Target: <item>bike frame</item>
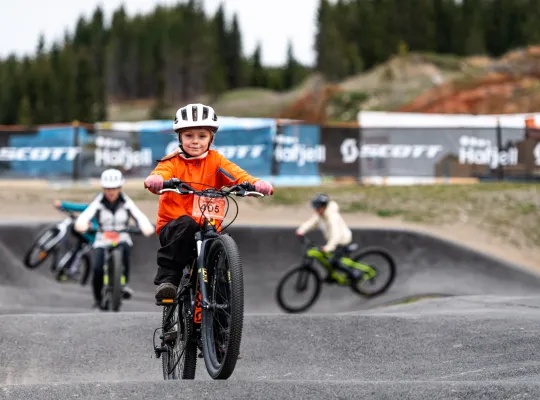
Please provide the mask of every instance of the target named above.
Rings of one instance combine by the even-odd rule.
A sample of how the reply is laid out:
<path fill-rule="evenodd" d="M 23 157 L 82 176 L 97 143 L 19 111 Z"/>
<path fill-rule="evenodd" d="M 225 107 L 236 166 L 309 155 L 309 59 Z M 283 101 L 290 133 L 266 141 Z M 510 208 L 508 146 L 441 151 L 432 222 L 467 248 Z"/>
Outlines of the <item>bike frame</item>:
<path fill-rule="evenodd" d="M 65 237 L 70 227 L 73 223 L 74 218 L 71 214 L 70 216 L 55 224 L 54 228 L 58 229 L 58 234 L 46 240 L 47 247 L 42 250 L 48 252 L 60 243 Z"/>
<path fill-rule="evenodd" d="M 72 269 L 75 262 L 81 260 L 85 255 L 89 254 L 92 250 L 92 245 L 84 240 L 83 238 L 76 234 L 77 242 L 75 249 L 73 251 L 69 251 L 65 253 L 58 263 L 57 270 L 65 269 L 69 273 L 73 273 Z"/>
<path fill-rule="evenodd" d="M 345 272 L 337 270 L 331 264 L 328 254 L 318 249 L 315 243 L 304 237 L 304 243 L 306 247 L 304 254 L 304 263 L 307 265 L 312 266 L 313 262 L 317 261 L 330 275 L 334 279 L 341 285 L 346 285 L 350 283 L 349 277 Z M 349 267 L 355 268 L 363 272 L 365 277 L 364 279 L 368 279 L 372 278 L 376 275 L 376 271 L 371 267 L 369 265 L 354 261 L 347 255 L 343 255 L 340 260 L 343 264 Z"/>

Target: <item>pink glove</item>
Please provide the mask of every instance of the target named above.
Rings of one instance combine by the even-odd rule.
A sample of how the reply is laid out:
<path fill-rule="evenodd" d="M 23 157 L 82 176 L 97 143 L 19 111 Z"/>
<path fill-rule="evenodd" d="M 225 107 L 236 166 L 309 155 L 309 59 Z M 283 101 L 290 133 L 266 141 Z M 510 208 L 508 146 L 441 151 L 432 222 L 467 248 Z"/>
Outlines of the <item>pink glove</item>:
<path fill-rule="evenodd" d="M 254 184 L 256 191 L 265 195 L 272 195 L 274 190 L 271 184 L 267 182 L 262 180 L 257 180 Z"/>
<path fill-rule="evenodd" d="M 164 180 L 162 176 L 158 175 L 149 175 L 144 182 L 144 187 L 155 193 L 159 192 L 163 187 L 163 184 Z"/>

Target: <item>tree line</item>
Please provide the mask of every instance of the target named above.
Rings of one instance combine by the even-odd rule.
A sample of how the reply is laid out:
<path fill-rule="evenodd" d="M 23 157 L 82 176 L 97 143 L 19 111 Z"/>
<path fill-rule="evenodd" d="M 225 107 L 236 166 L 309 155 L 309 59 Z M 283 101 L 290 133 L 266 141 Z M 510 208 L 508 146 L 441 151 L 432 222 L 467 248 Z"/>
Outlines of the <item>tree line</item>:
<path fill-rule="evenodd" d="M 43 37 L 39 38 L 35 54 L 23 57 L 10 56 L 0 61 L 0 125 L 19 124 L 30 125 L 78 120 L 88 122 L 107 120 L 107 105 L 118 100 L 155 99 L 149 118 L 171 118 L 162 112 L 169 106 L 191 100 L 202 94 L 216 96 L 227 90 L 244 87 L 259 87 L 282 91 L 290 89 L 302 81 L 311 72 L 318 71 L 331 81 L 361 72 L 385 61 L 405 45 L 409 50 L 461 55 L 484 54 L 498 56 L 510 49 L 540 41 L 540 0 L 340 0 L 336 1 L 320 0 L 317 12 L 317 31 L 315 39 L 316 61 L 314 67 L 302 65 L 295 59 L 292 44 L 288 44 L 286 64 L 280 67 L 262 66 L 260 43 L 251 55 L 243 56 L 242 35 L 236 14 L 228 21 L 222 4 L 213 16 L 204 15 L 202 0 L 190 0 L 173 6 L 157 6 L 151 14 L 129 17 L 122 6 L 114 12 L 109 26 L 105 25 L 103 12 L 99 6 L 90 18 L 79 17 L 73 32 L 66 32 L 62 40 L 47 47 Z"/>
<path fill-rule="evenodd" d="M 404 48 L 410 51 L 450 54 L 461 56 L 478 55 L 499 56 L 511 49 L 532 44 L 540 44 L 540 1 L 536 0 L 354 0 L 350 1 L 340 0 L 333 2 L 321 0 L 317 11 L 316 57 L 316 69 L 321 72 L 330 80 L 336 81 L 363 71 L 383 62 Z"/>
<path fill-rule="evenodd" d="M 151 14 L 129 17 L 122 6 L 113 13 L 110 26 L 105 26 L 103 10 L 98 6 L 89 19 L 79 18 L 73 32 L 66 32 L 62 40 L 47 48 L 43 37 L 39 38 L 35 55 L 19 58 L 12 55 L 0 62 L 0 125 L 18 124 L 31 125 L 79 120 L 86 122 L 107 120 L 107 106 L 110 102 L 139 99 L 155 99 L 149 118 L 172 118 L 163 114 L 167 106 L 193 100 L 196 95 L 204 94 L 217 95 L 227 90 L 248 86 L 284 90 L 289 89 L 304 79 L 310 69 L 295 61 L 291 42 L 289 43 L 287 64 L 283 67 L 264 67 L 261 61 L 261 44 L 257 46 L 253 54 L 245 57 L 242 50 L 242 37 L 236 14 L 228 21 L 222 4 L 213 16 L 205 16 L 201 0 L 191 0 L 172 6 L 157 6 Z"/>

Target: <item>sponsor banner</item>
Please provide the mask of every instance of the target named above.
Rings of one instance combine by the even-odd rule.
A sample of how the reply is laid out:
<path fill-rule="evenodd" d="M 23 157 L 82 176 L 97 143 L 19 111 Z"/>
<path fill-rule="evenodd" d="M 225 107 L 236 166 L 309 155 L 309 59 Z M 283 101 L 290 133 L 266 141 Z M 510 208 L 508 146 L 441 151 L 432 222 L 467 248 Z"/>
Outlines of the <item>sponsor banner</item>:
<path fill-rule="evenodd" d="M 465 129 L 441 128 L 437 129 L 403 128 L 362 128 L 362 147 L 357 149 L 349 142 L 347 151 L 344 151 L 344 162 L 352 162 L 356 156 L 361 159 L 361 166 L 362 176 L 471 176 L 490 175 L 492 171 L 500 166 L 518 166 L 518 152 L 516 146 L 523 138 L 524 134 L 522 129 L 502 129 L 502 149 L 498 151 L 497 144 L 496 130 L 475 128 Z"/>
<path fill-rule="evenodd" d="M 45 177 L 71 177 L 73 172 L 73 165 L 82 151 L 81 147 L 75 145 L 75 128 L 69 127 L 52 127 L 42 128 L 33 132 L 0 132 L 0 177 L 30 177 L 34 178 Z M 84 128 L 77 128 L 81 131 L 87 132 Z"/>
<path fill-rule="evenodd" d="M 264 176 L 271 175 L 272 161 L 272 145 L 274 133 L 272 128 L 267 127 L 262 128 L 229 130 L 225 132 L 220 132 L 216 133 L 213 147 L 225 157 L 239 166 L 253 176 Z"/>
<path fill-rule="evenodd" d="M 326 147 L 320 143 L 320 130 L 319 126 L 313 125 L 302 125 L 296 124 L 282 127 L 280 134 L 274 136 L 274 146 L 273 150 L 274 160 L 278 166 L 278 174 L 281 176 L 319 176 L 319 164 L 326 162 Z"/>
<path fill-rule="evenodd" d="M 109 168 L 116 168 L 121 170 L 126 177 L 141 177 L 150 172 L 155 164 L 153 157 L 153 153 L 151 148 L 141 146 L 139 134 L 135 132 L 123 131 L 99 130 L 91 134 L 85 135 L 81 135 L 79 139 L 82 144 L 83 151 L 80 163 L 81 177 L 99 177 L 102 171 Z"/>
<path fill-rule="evenodd" d="M 325 149 L 325 159 L 319 167 L 321 176 L 342 177 L 351 177 L 358 178 L 360 175 L 360 163 L 358 157 L 356 157 L 358 146 L 360 142 L 360 130 L 356 127 L 323 127 L 321 129 L 321 144 Z"/>

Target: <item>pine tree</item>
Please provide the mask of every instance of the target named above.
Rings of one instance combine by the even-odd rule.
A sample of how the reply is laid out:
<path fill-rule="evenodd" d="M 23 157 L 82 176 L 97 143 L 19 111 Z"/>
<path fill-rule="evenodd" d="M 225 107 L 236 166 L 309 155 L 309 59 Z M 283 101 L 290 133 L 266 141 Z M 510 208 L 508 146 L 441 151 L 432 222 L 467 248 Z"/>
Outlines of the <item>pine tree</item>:
<path fill-rule="evenodd" d="M 250 86 L 255 87 L 266 87 L 268 80 L 264 69 L 261 63 L 261 44 L 257 43 L 252 59 L 251 75 L 250 82 Z"/>
<path fill-rule="evenodd" d="M 283 89 L 290 89 L 299 82 L 298 64 L 294 57 L 292 43 L 289 39 L 287 47 L 287 58 L 286 65 L 283 72 Z"/>

